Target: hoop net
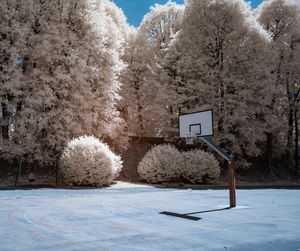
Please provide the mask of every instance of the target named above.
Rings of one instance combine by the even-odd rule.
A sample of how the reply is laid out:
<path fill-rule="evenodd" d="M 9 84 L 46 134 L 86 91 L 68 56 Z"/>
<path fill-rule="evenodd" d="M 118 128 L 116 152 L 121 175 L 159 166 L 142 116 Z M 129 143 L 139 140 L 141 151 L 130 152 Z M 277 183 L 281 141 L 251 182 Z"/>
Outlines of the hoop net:
<path fill-rule="evenodd" d="M 185 135 L 185 139 L 186 145 L 193 145 L 194 140 L 196 137 L 196 135 L 191 133 L 192 134 L 187 134 Z"/>

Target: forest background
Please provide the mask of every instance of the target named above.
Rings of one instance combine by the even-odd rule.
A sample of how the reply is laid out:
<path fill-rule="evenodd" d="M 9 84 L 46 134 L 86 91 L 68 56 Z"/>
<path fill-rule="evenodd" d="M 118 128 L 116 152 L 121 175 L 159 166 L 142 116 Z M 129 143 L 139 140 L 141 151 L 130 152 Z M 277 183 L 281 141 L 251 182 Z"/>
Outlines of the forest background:
<path fill-rule="evenodd" d="M 33 161 L 42 162 L 59 158 L 67 142 L 82 135 L 93 135 L 109 144 L 112 149 L 121 154 L 128 149 L 131 137 L 146 138 L 164 138 L 171 142 L 178 141 L 178 114 L 209 109 L 214 109 L 214 141 L 238 158 L 240 167 L 255 168 L 258 160 L 264 160 L 266 170 L 271 173 L 275 166 L 292 175 L 299 174 L 299 147 L 300 55 L 300 15 L 299 2 L 284 0 L 266 0 L 255 9 L 242 0 L 187 0 L 184 6 L 172 2 L 153 6 L 137 29 L 129 25 L 123 12 L 110 0 L 54 0 L 50 2 L 42 0 L 5 0 L 0 3 L 0 146 L 1 163 L 22 157 Z"/>

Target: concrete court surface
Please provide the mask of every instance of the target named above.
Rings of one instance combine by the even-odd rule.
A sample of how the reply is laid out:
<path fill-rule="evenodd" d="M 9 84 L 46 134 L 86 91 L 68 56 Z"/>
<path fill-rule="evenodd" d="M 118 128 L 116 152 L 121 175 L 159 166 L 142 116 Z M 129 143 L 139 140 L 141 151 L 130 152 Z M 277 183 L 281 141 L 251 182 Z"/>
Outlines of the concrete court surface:
<path fill-rule="evenodd" d="M 226 208 L 228 204 L 228 190 L 186 190 L 162 189 L 151 187 L 120 184 L 114 187 L 102 189 L 89 189 L 61 190 L 49 189 L 0 191 L 0 251 L 29 250 L 89 251 L 94 250 L 138 251 L 211 250 L 274 251 L 300 251 L 300 190 L 237 190 L 237 207 L 233 209 L 194 214 L 192 216 L 202 218 L 197 221 L 159 214 L 162 210 L 182 214 Z"/>

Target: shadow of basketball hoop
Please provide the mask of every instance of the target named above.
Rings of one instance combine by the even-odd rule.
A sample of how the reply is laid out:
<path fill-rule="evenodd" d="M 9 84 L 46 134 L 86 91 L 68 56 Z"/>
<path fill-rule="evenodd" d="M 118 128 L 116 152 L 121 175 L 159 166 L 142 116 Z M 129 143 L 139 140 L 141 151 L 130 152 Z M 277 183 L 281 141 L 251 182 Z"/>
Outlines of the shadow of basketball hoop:
<path fill-rule="evenodd" d="M 165 211 L 158 213 L 164 215 L 176 217 L 182 218 L 190 220 L 198 221 L 199 220 L 203 218 L 192 216 L 190 215 L 205 213 L 215 212 L 228 210 L 232 208 L 230 207 L 225 207 L 227 208 L 216 209 L 200 211 L 190 213 L 182 214 L 171 212 Z"/>

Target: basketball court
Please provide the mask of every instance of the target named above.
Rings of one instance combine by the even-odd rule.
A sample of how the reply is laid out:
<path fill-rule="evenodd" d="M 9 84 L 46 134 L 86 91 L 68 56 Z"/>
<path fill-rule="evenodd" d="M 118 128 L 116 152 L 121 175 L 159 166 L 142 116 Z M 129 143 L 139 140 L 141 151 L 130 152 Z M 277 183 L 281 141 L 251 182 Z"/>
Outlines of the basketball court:
<path fill-rule="evenodd" d="M 147 186 L 126 185 L 103 189 L 79 190 L 58 190 L 50 189 L 28 190 L 0 191 L 0 201 L 1 205 L 0 216 L 0 251 L 27 250 L 59 250 L 63 251 L 118 250 L 126 251 L 135 250 L 173 250 L 244 250 L 300 251 L 300 190 L 237 190 L 238 205 L 234 208 L 228 209 L 228 190 L 185 190 L 163 189 Z M 159 214 L 163 211 L 167 211 L 190 215 L 200 219 L 193 220 Z"/>
<path fill-rule="evenodd" d="M 136 251 L 180 251 L 189 250 L 218 251 L 229 250 L 233 251 L 244 250 L 300 251 L 300 190 L 235 190 L 234 158 L 224 150 L 215 145 L 209 137 L 213 135 L 213 112 L 209 110 L 190 114 L 183 114 L 179 116 L 179 137 L 184 138 L 187 144 L 192 144 L 197 137 L 228 162 L 229 180 L 229 190 L 189 190 L 163 189 L 150 186 L 136 185 L 120 182 L 110 188 L 100 189 L 75 189 L 71 190 L 53 189 L 20 190 L 0 191 L 0 201 L 1 205 L 0 216 L 0 251 L 31 250 L 89 251 L 93 250 Z"/>

